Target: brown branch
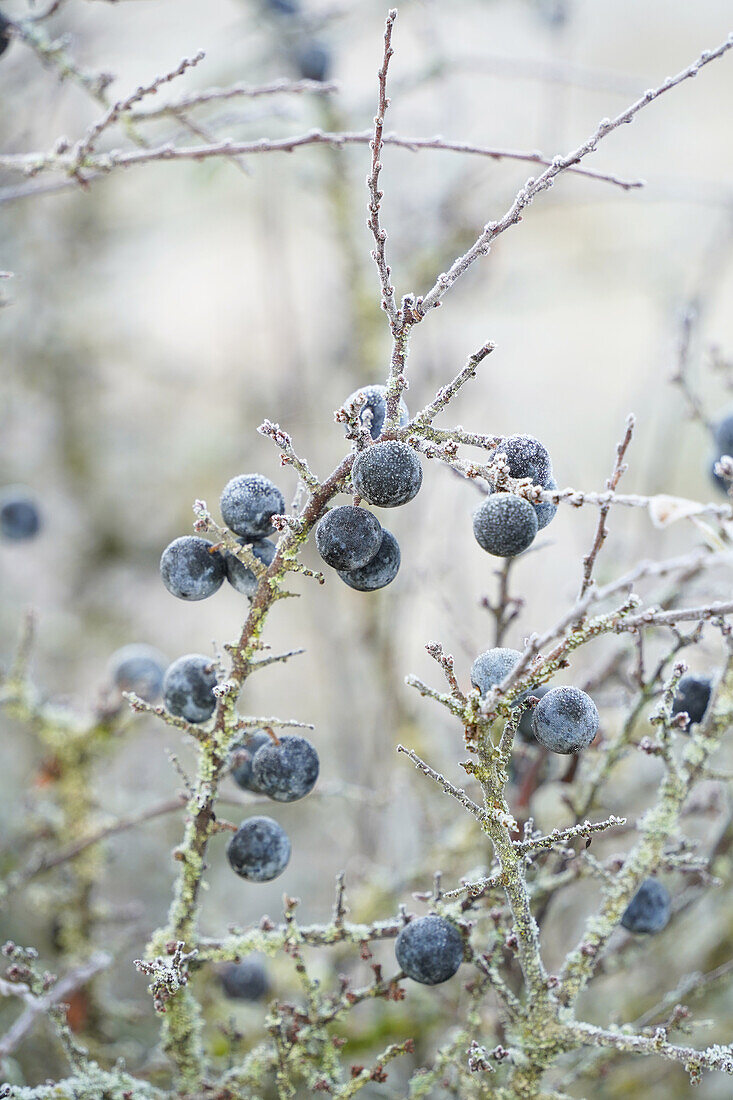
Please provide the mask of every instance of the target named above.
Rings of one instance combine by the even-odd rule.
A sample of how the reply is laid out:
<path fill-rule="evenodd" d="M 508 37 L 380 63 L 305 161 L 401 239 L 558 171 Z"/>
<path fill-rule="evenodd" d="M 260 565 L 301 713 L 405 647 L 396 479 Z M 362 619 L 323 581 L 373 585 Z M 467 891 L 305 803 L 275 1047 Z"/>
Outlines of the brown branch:
<path fill-rule="evenodd" d="M 385 28 L 383 64 L 378 74 L 379 90 L 377 114 L 374 121 L 374 135 L 370 143 L 372 154 L 371 173 L 367 180 L 370 196 L 368 207 L 369 215 L 367 223 L 374 237 L 375 245 L 372 255 L 377 267 L 380 279 L 382 298 L 382 307 L 387 313 L 393 331 L 398 323 L 398 311 L 395 299 L 395 292 L 390 280 L 390 269 L 387 263 L 385 247 L 387 236 L 380 223 L 380 205 L 383 194 L 379 189 L 379 176 L 382 166 L 380 160 L 383 142 L 384 119 L 389 103 L 386 93 L 389 62 L 393 54 L 391 43 L 392 30 L 397 14 L 396 9 L 391 9 L 388 14 Z"/>
<path fill-rule="evenodd" d="M 611 503 L 601 506 L 594 540 L 590 553 L 583 560 L 583 576 L 578 598 L 582 598 L 592 584 L 592 574 L 596 559 L 607 536 L 607 518 Z M 621 477 L 628 467 L 624 462 L 625 455 L 632 438 L 635 424 L 635 419 L 633 415 L 628 415 L 625 435 L 617 446 L 615 466 L 611 476 L 606 482 L 606 488 L 610 491 L 615 492 Z"/>

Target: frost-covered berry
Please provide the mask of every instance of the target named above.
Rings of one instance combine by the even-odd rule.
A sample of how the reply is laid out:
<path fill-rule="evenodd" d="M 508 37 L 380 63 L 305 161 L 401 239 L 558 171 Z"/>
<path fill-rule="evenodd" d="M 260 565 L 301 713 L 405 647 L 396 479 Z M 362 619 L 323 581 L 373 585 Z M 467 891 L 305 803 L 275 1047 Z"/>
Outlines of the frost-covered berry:
<path fill-rule="evenodd" d="M 294 59 L 297 70 L 302 78 L 319 82 L 327 81 L 332 65 L 332 59 L 330 51 L 322 42 L 312 40 L 304 43 L 295 51 Z"/>
<path fill-rule="evenodd" d="M 269 743 L 263 745 L 255 752 L 252 762 L 252 780 L 259 790 L 273 800 L 284 802 L 291 802 L 303 798 L 314 788 L 319 772 L 319 760 L 317 752 L 309 740 L 299 735 L 284 734 L 279 739 L 279 745 L 269 739 Z"/>
<path fill-rule="evenodd" d="M 680 679 L 672 704 L 672 714 L 684 712 L 688 714 L 689 720 L 685 728 L 689 730 L 692 725 L 701 722 L 703 718 L 710 700 L 712 689 L 712 678 L 707 676 L 687 674 Z"/>
<path fill-rule="evenodd" d="M 532 726 L 533 710 L 527 709 L 523 711 L 523 713 L 517 728 L 518 735 L 526 742 L 534 744 L 535 738 Z M 521 698 L 535 697 L 539 700 L 543 698 L 551 689 L 549 685 L 544 685 L 537 688 L 530 688 Z"/>
<path fill-rule="evenodd" d="M 538 519 L 533 505 L 525 499 L 509 493 L 493 493 L 473 511 L 473 529 L 476 540 L 485 551 L 495 556 L 504 557 L 512 557 L 518 555 L 530 546 L 538 530 Z"/>
<path fill-rule="evenodd" d="M 266 969 L 262 961 L 254 957 L 248 957 L 238 962 L 226 963 L 219 972 L 220 981 L 225 995 L 232 999 L 250 1001 L 258 1001 L 262 999 L 269 993 L 270 984 Z"/>
<path fill-rule="evenodd" d="M 382 529 L 382 539 L 379 549 L 374 557 L 365 566 L 352 570 L 340 570 L 339 575 L 346 584 L 359 591 L 373 591 L 383 588 L 392 582 L 396 576 L 400 566 L 401 554 L 399 545 L 393 534 L 386 529 Z"/>
<path fill-rule="evenodd" d="M 641 934 L 651 934 L 659 932 L 668 924 L 671 914 L 671 901 L 669 893 L 665 886 L 655 879 L 649 878 L 643 882 L 629 904 L 621 918 L 621 925 L 630 932 Z"/>
<path fill-rule="evenodd" d="M 543 501 L 533 505 L 538 521 L 538 530 L 543 530 L 553 519 L 558 509 L 558 505 L 552 502 L 547 502 Z M 545 488 L 549 490 L 557 489 L 557 484 L 554 478 L 550 478 Z"/>
<path fill-rule="evenodd" d="M 532 719 L 532 729 L 537 740 L 551 751 L 562 754 L 576 753 L 587 747 L 594 739 L 598 728 L 599 716 L 594 702 L 586 692 L 571 686 L 562 686 L 550 689 L 535 707 Z"/>
<path fill-rule="evenodd" d="M 17 541 L 29 539 L 37 535 L 41 524 L 38 506 L 32 495 L 28 491 L 18 487 L 9 487 L 0 492 L 0 534 L 7 539 Z M 1 24 L 0 26 L 0 47 L 3 41 Z"/>
<path fill-rule="evenodd" d="M 232 478 L 225 487 L 220 497 L 220 510 L 225 523 L 232 531 L 250 541 L 262 539 L 273 533 L 272 516 L 285 513 L 285 504 L 283 494 L 272 481 L 260 474 L 247 474 Z"/>
<path fill-rule="evenodd" d="M 217 681 L 212 658 L 196 654 L 189 654 L 179 658 L 170 665 L 166 672 L 163 682 L 163 698 L 165 707 L 171 714 L 183 718 L 192 723 L 202 723 L 209 719 L 213 713 L 216 705 L 216 698 L 213 691 Z"/>
<path fill-rule="evenodd" d="M 226 573 L 225 560 L 221 553 L 212 549 L 212 545 L 208 540 L 195 536 L 182 536 L 170 543 L 163 552 L 160 561 L 160 571 L 163 582 L 168 591 L 178 598 L 191 601 L 197 601 L 210 597 L 221 587 Z"/>
<path fill-rule="evenodd" d="M 0 55 L 2 55 L 10 44 L 10 33 L 11 25 L 9 20 L 0 12 Z"/>
<path fill-rule="evenodd" d="M 519 651 L 509 648 L 498 647 L 486 651 L 480 654 L 472 664 L 470 676 L 472 685 L 479 690 L 482 695 L 487 694 L 490 689 L 501 683 L 514 667 L 521 656 Z"/>
<path fill-rule="evenodd" d="M 546 487 L 552 477 L 552 466 L 548 451 L 537 439 L 529 435 L 514 435 L 508 437 L 504 437 L 498 445 L 497 451 L 506 455 L 510 475 L 514 478 L 531 478 L 534 484 Z"/>
<path fill-rule="evenodd" d="M 460 967 L 464 954 L 463 940 L 457 928 L 445 918 L 435 915 L 429 915 L 412 920 L 403 928 L 396 939 L 395 952 L 398 964 L 408 977 L 422 984 L 435 985 L 450 979 Z"/>
<path fill-rule="evenodd" d="M 169 663 L 161 652 L 151 646 L 140 644 L 129 644 L 113 653 L 109 662 L 109 672 L 111 680 L 121 692 L 132 692 L 147 702 L 151 702 L 160 697 L 165 673 Z"/>
<path fill-rule="evenodd" d="M 411 447 L 401 441 L 391 440 L 371 445 L 357 455 L 353 463 L 351 475 L 354 488 L 357 494 L 375 506 L 384 507 L 398 507 L 408 502 L 416 496 L 422 483 L 422 468 L 419 456 Z"/>
<path fill-rule="evenodd" d="M 254 572 L 238 558 L 229 552 L 225 559 L 227 581 L 239 592 L 251 598 L 255 594 L 259 582 Z M 266 567 L 270 565 L 276 553 L 276 545 L 268 539 L 253 541 L 243 538 L 239 540 L 241 545 L 251 545 L 252 554 Z"/>
<path fill-rule="evenodd" d="M 372 560 L 380 548 L 382 537 L 382 528 L 376 516 L 365 509 L 349 505 L 344 505 L 329 510 L 320 520 L 315 531 L 316 546 L 321 557 L 329 565 L 338 570 L 358 569 Z"/>
<path fill-rule="evenodd" d="M 281 874 L 289 862 L 291 851 L 290 841 L 284 829 L 274 820 L 266 816 L 255 816 L 243 821 L 229 842 L 226 850 L 229 863 L 237 875 L 250 881 L 261 882 L 270 881 Z"/>
<path fill-rule="evenodd" d="M 382 432 L 386 417 L 386 386 L 375 384 L 365 386 L 351 394 L 343 404 L 349 406 L 359 395 L 363 395 L 366 399 L 359 412 L 359 420 L 362 426 L 369 429 L 372 440 L 377 440 Z M 403 426 L 409 421 L 409 411 L 404 401 L 400 397 L 399 408 L 399 425 Z"/>
<path fill-rule="evenodd" d="M 243 740 L 232 748 L 232 757 L 236 757 L 231 773 L 234 780 L 240 788 L 259 794 L 264 793 L 255 781 L 252 774 L 252 762 L 255 754 L 263 746 L 273 741 L 268 733 L 262 730 L 256 730 L 247 734 Z"/>

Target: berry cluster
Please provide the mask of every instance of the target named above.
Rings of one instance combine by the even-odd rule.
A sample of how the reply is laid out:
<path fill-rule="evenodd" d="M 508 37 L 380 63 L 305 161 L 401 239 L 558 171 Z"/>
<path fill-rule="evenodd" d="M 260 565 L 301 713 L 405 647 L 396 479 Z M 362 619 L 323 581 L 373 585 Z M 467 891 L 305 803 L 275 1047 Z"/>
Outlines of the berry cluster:
<path fill-rule="evenodd" d="M 557 504 L 542 501 L 534 504 L 522 497 L 503 491 L 491 493 L 473 512 L 473 529 L 476 540 L 486 552 L 499 557 L 513 557 L 525 551 L 532 543 L 537 533 L 551 522 L 557 510 Z M 504 438 L 498 445 L 495 455 L 503 455 L 509 476 L 515 479 L 527 479 L 542 489 L 557 489 L 549 454 L 544 446 L 531 435 L 516 435 Z"/>

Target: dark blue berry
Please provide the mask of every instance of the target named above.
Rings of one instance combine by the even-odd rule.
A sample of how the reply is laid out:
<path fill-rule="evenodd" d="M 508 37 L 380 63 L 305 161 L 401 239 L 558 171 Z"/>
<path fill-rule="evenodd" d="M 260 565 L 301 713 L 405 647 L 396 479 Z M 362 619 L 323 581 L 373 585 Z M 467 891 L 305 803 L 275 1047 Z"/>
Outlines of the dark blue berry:
<path fill-rule="evenodd" d="M 17 541 L 29 539 L 37 535 L 40 528 L 40 514 L 35 500 L 26 490 L 14 487 L 9 487 L 0 492 L 0 534 L 7 539 Z M 0 32 L 0 45 L 3 40 Z"/>
<path fill-rule="evenodd" d="M 170 593 L 178 598 L 190 601 L 196 601 L 210 597 L 221 587 L 226 574 L 225 560 L 221 553 L 212 549 L 212 544 L 205 539 L 195 536 L 182 536 L 170 543 L 163 552 L 160 561 L 160 571 L 163 582 Z"/>
<path fill-rule="evenodd" d="M 332 59 L 330 51 L 322 42 L 314 40 L 303 43 L 297 48 L 294 55 L 295 64 L 301 78 L 319 82 L 323 82 L 327 80 L 332 67 Z"/>
<path fill-rule="evenodd" d="M 232 756 L 234 763 L 232 770 L 232 777 L 240 788 L 259 794 L 264 793 L 254 779 L 252 773 L 252 763 L 255 753 L 263 746 L 272 742 L 272 738 L 265 731 L 255 730 L 250 733 L 238 744 L 233 747 Z"/>
<path fill-rule="evenodd" d="M 714 440 L 718 454 L 733 456 L 733 413 L 728 413 L 716 426 L 714 430 Z"/>
<path fill-rule="evenodd" d="M 538 521 L 538 530 L 541 530 L 548 526 L 553 519 L 558 509 L 558 505 L 552 502 L 543 502 L 545 501 L 533 505 Z M 547 490 L 553 490 L 558 488 L 557 484 L 554 478 L 550 478 L 546 486 Z"/>
<path fill-rule="evenodd" d="M 352 570 L 340 570 L 339 575 L 346 584 L 359 591 L 373 591 L 383 588 L 393 581 L 400 567 L 401 555 L 399 544 L 392 533 L 383 528 L 381 544 L 376 554 L 365 566 Z"/>
<path fill-rule="evenodd" d="M 359 420 L 362 425 L 369 430 L 372 439 L 377 440 L 382 432 L 386 417 L 386 386 L 374 384 L 363 387 L 351 394 L 344 403 L 348 407 L 359 395 L 363 395 L 366 399 L 359 412 Z M 400 397 L 399 408 L 399 425 L 403 426 L 409 421 L 409 411 L 404 401 Z"/>
<path fill-rule="evenodd" d="M 0 14 L 0 56 L 4 53 L 10 43 L 10 33 L 12 24 L 10 22 L 1 12 Z"/>
<path fill-rule="evenodd" d="M 252 779 L 261 792 L 276 801 L 291 802 L 303 798 L 314 788 L 319 772 L 319 760 L 317 752 L 309 740 L 299 735 L 284 734 L 279 739 L 279 745 L 271 740 L 256 750 L 252 762 Z"/>
<path fill-rule="evenodd" d="M 436 985 L 449 979 L 458 971 L 464 956 L 464 944 L 460 933 L 454 925 L 442 917 L 435 915 L 428 915 L 413 920 L 400 931 L 395 944 L 395 952 L 398 964 L 408 977 L 423 984 Z"/>
<path fill-rule="evenodd" d="M 575 687 L 563 686 L 550 689 L 535 707 L 532 719 L 532 729 L 537 740 L 551 751 L 562 754 L 577 753 L 592 743 L 598 730 L 599 716 L 595 704 L 587 693 Z"/>
<path fill-rule="evenodd" d="M 552 467 L 549 454 L 545 447 L 534 437 L 527 435 L 515 435 L 502 438 L 497 448 L 498 452 L 506 455 L 510 476 L 517 479 L 530 478 L 534 484 L 546 487 L 552 477 Z"/>
<path fill-rule="evenodd" d="M 315 530 L 316 545 L 321 558 L 329 565 L 338 570 L 347 570 L 358 569 L 370 562 L 379 550 L 382 539 L 382 528 L 376 516 L 365 509 L 349 505 L 343 505 L 330 510 L 322 517 Z"/>
<path fill-rule="evenodd" d="M 422 468 L 419 456 L 411 447 L 401 441 L 390 440 L 370 445 L 357 455 L 353 463 L 351 475 L 355 492 L 373 505 L 381 507 L 395 507 L 403 505 L 415 497 L 422 484 Z"/>
<path fill-rule="evenodd" d="M 483 695 L 487 694 L 490 689 L 501 683 L 512 670 L 521 656 L 520 652 L 510 648 L 503 648 L 499 647 L 485 651 L 476 658 L 471 668 L 471 683 Z"/>
<path fill-rule="evenodd" d="M 707 676 L 687 674 L 680 679 L 672 704 L 672 714 L 687 712 L 689 720 L 684 729 L 689 730 L 692 725 L 702 721 L 709 703 L 712 691 L 712 678 Z"/>
<path fill-rule="evenodd" d="M 269 993 L 270 983 L 265 966 L 260 959 L 253 957 L 248 957 L 238 962 L 226 963 L 219 972 L 219 976 L 223 990 L 228 998 L 249 1001 L 258 1001 L 262 999 Z"/>
<path fill-rule="evenodd" d="M 265 6 L 278 15 L 294 15 L 299 13 L 300 9 L 300 3 L 296 0 L 265 0 Z"/>
<path fill-rule="evenodd" d="M 115 685 L 120 691 L 133 693 L 148 702 L 152 702 L 161 696 L 164 676 L 168 665 L 167 659 L 156 648 L 142 644 L 131 644 L 121 648 L 111 655 L 109 665 L 110 677 Z"/>
<path fill-rule="evenodd" d="M 659 932 L 668 924 L 671 914 L 671 900 L 667 888 L 655 879 L 649 878 L 643 882 L 627 907 L 621 919 L 621 925 L 630 932 L 641 934 L 651 934 Z"/>
<path fill-rule="evenodd" d="M 257 816 L 244 820 L 228 843 L 226 851 L 231 866 L 237 875 L 250 881 L 261 882 L 270 881 L 281 874 L 289 862 L 291 851 L 290 840 L 281 826 L 274 820 L 266 816 Z"/>
<path fill-rule="evenodd" d="M 231 553 L 227 553 L 225 558 L 226 574 L 229 583 L 239 592 L 251 598 L 256 592 L 258 585 L 258 579 L 251 569 Z M 276 553 L 276 547 L 274 543 L 266 539 L 253 542 L 242 537 L 239 541 L 241 545 L 251 545 L 252 554 L 266 566 L 270 565 Z"/>
<path fill-rule="evenodd" d="M 221 513 L 226 525 L 237 534 L 250 541 L 262 539 L 273 534 L 272 516 L 285 513 L 285 504 L 283 495 L 276 485 L 261 474 L 248 474 L 232 478 L 224 488 L 220 500 Z"/>
<path fill-rule="evenodd" d="M 165 707 L 171 714 L 183 718 L 192 723 L 201 723 L 209 719 L 213 713 L 216 705 L 216 699 L 213 690 L 217 682 L 213 659 L 202 655 L 190 654 L 179 658 L 170 665 L 166 672 L 163 683 L 163 696 Z"/>
<path fill-rule="evenodd" d="M 476 540 L 485 551 L 493 555 L 506 558 L 518 555 L 530 546 L 538 530 L 538 518 L 534 507 L 525 499 L 509 493 L 493 493 L 473 511 L 473 529 Z"/>

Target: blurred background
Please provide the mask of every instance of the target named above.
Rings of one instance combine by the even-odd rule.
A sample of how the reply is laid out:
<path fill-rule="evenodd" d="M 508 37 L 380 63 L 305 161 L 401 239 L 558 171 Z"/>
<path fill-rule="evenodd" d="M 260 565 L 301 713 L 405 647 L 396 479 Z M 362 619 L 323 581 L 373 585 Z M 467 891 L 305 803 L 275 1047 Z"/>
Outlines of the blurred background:
<path fill-rule="evenodd" d="M 274 479 L 292 500 L 296 479 L 257 428 L 266 416 L 282 425 L 319 477 L 340 461 L 346 444 L 332 413 L 357 386 L 385 379 L 391 349 L 366 224 L 367 145 L 120 169 L 84 190 L 0 171 L 0 288 L 0 485 L 25 484 L 40 500 L 44 529 L 33 543 L 0 543 L 0 660 L 10 662 L 26 607 L 38 612 L 33 678 L 42 696 L 91 713 L 106 689 L 109 656 L 127 642 L 153 643 L 169 657 L 214 651 L 238 635 L 247 601 L 227 585 L 202 604 L 176 601 L 159 581 L 158 560 L 168 541 L 191 530 L 195 498 L 213 509 L 228 478 L 256 470 Z M 549 447 L 559 487 L 603 489 L 629 411 L 638 417 L 623 489 L 710 499 L 710 440 L 669 381 L 677 363 L 684 310 L 699 303 L 690 349 L 690 376 L 712 419 L 731 402 L 726 367 L 733 352 L 733 151 L 729 122 L 733 69 L 729 54 L 604 140 L 587 166 L 648 183 L 641 191 L 565 174 L 458 284 L 412 337 L 407 403 L 415 412 L 489 339 L 498 346 L 440 422 L 488 433 L 532 432 Z M 459 683 L 468 690 L 470 662 L 495 639 L 484 597 L 496 598 L 498 562 L 481 552 L 470 533 L 477 488 L 428 462 L 421 495 L 387 522 L 402 544 L 402 572 L 389 588 L 372 596 L 354 592 L 330 575 L 323 589 L 300 577 L 300 598 L 274 607 L 265 638 L 275 651 L 302 645 L 307 653 L 248 682 L 241 711 L 311 721 L 322 765 L 321 794 L 276 812 L 295 842 L 292 863 L 276 883 L 254 887 L 232 877 L 221 837 L 213 843 L 201 926 L 207 935 L 281 913 L 283 891 L 301 898 L 300 920 L 327 919 L 336 873 L 344 868 L 354 920 L 389 916 L 442 870 L 447 888 L 484 869 L 490 855 L 454 808 L 393 749 L 405 741 L 461 786 L 462 730 L 403 683 L 411 672 L 440 687 L 440 673 L 422 647 L 436 638 L 455 656 Z M 573 149 L 609 117 L 725 39 L 730 3 L 612 0 L 401 0 L 394 38 L 387 131 L 556 155 Z M 110 102 L 203 48 L 207 58 L 153 101 L 214 85 L 301 77 L 304 48 L 323 47 L 337 92 L 227 101 L 194 116 L 211 138 L 281 137 L 315 128 L 362 131 L 372 125 L 386 9 L 368 0 L 333 5 L 309 0 L 298 20 L 257 0 L 150 0 L 122 3 L 69 1 L 42 26 L 89 73 L 114 73 Z M 515 161 L 385 148 L 382 213 L 397 293 L 425 292 L 488 221 L 501 216 L 533 168 Z M 110 839 L 95 888 L 96 938 L 117 952 L 106 982 L 120 1008 L 112 1037 L 132 1068 L 156 1069 L 147 982 L 130 965 L 167 912 L 181 812 Z M 730 958 L 733 928 L 729 883 L 702 901 L 636 959 L 634 978 L 607 976 L 586 997 L 587 1018 L 632 1020 L 691 969 L 707 969 Z M 0 58 L 0 145 L 3 153 L 48 151 L 62 135 L 74 143 L 104 109 L 20 40 Z M 527 634 L 550 627 L 574 601 L 598 514 L 565 506 L 512 571 L 510 591 L 525 601 L 504 642 L 520 649 Z M 169 753 L 191 770 L 192 748 L 159 721 L 135 719 L 94 766 L 94 790 L 101 820 L 143 808 L 181 789 Z M 54 817 L 37 738 L 1 713 L 4 871 L 28 858 L 27 829 Z M 596 572 L 601 582 L 619 575 L 641 557 L 671 556 L 703 544 L 692 525 L 655 529 L 644 511 L 617 509 Z M 40 877 L 0 912 L 0 931 L 54 959 L 53 916 L 67 885 L 63 875 Z M 650 1061 L 620 1062 L 593 1083 L 593 1096 L 683 1097 L 691 1091 L 683 1070 Z M 556 900 L 542 937 L 549 967 L 560 965 L 598 894 L 587 884 Z M 609 813 L 647 805 L 660 769 L 636 753 L 600 803 Z M 724 984 L 709 993 L 689 1042 L 729 1041 L 733 1001 Z M 61 1070 L 40 1028 L 16 1054 L 15 1071 L 31 1084 Z M 623 640 L 585 646 L 562 681 L 582 684 Z M 460 989 L 413 994 L 428 1024 L 451 1019 Z M 614 680 L 595 694 L 609 737 L 621 721 L 627 694 Z M 533 809 L 543 828 L 563 823 L 557 769 Z M 730 575 L 695 580 L 692 601 L 730 597 Z M 145 140 L 202 141 L 168 118 L 147 126 Z M 714 671 L 721 652 L 712 635 L 688 659 L 695 669 Z M 271 967 L 277 995 L 293 989 L 292 963 L 280 959 Z M 708 1076 L 696 1096 L 730 1097 L 724 1078 Z M 7 0 L 2 13 L 18 20 L 43 9 Z M 320 959 L 324 980 L 351 964 Z M 261 1009 L 244 1008 L 246 1027 L 261 1028 Z M 232 1014 L 210 992 L 212 1021 Z M 713 826 L 703 815 L 689 830 L 704 837 Z M 119 129 L 105 147 L 130 143 Z"/>

